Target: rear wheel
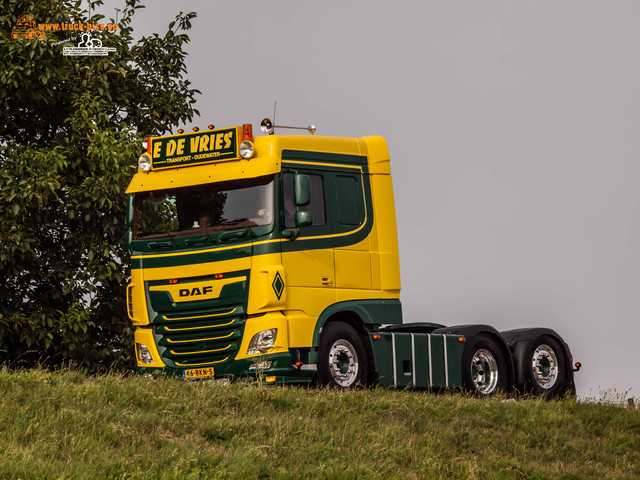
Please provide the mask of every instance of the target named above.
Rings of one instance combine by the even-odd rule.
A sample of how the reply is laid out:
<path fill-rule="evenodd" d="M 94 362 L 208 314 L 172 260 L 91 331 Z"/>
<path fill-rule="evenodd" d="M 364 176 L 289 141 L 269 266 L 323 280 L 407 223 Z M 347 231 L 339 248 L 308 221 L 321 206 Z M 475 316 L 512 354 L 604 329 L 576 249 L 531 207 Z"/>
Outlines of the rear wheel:
<path fill-rule="evenodd" d="M 563 349 L 557 340 L 549 336 L 542 336 L 535 340 L 531 346 L 528 353 L 525 366 L 527 374 L 527 386 L 528 390 L 535 394 L 550 397 L 561 395 L 564 391 L 567 377 L 567 367 Z"/>
<path fill-rule="evenodd" d="M 318 378 L 321 384 L 337 388 L 346 389 L 352 388 L 359 384 L 364 385 L 368 379 L 369 369 L 367 352 L 362 338 L 355 329 L 348 324 L 341 322 L 332 322 L 325 326 L 320 342 L 319 351 Z"/>
<path fill-rule="evenodd" d="M 479 334 L 468 341 L 463 352 L 462 363 L 462 375 L 463 385 L 465 389 L 479 396 L 490 396 L 499 391 L 507 392 L 509 385 L 507 359 L 496 340 L 485 334 Z"/>

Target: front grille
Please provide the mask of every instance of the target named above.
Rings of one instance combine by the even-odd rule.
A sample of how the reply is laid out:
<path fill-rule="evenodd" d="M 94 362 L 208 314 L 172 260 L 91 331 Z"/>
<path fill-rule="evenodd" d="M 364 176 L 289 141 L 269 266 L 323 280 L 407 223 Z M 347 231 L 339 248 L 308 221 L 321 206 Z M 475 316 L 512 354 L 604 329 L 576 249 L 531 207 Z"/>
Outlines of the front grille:
<path fill-rule="evenodd" d="M 229 307 L 203 310 L 195 310 L 167 313 L 159 312 L 154 322 L 156 324 L 155 333 L 161 352 L 161 356 L 170 363 L 180 368 L 215 366 L 231 361 L 236 355 L 240 347 L 245 321 L 244 310 L 241 305 Z"/>

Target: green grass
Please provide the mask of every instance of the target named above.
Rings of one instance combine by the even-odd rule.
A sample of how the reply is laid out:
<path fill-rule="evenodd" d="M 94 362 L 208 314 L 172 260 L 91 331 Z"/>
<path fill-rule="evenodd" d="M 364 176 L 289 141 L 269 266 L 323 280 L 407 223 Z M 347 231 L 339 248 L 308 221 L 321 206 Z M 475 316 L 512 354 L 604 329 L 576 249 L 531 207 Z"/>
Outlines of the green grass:
<path fill-rule="evenodd" d="M 52 373 L 41 370 L 14 372 L 0 369 L 0 479 L 25 478 L 115 478 L 119 479 L 212 478 L 246 479 L 257 478 L 362 478 L 541 479 L 640 479 L 640 412 L 616 406 L 567 400 L 547 402 L 534 399 L 509 401 L 499 398 L 480 400 L 457 394 L 431 394 L 381 389 L 344 392 L 284 387 L 261 387 L 241 384 L 223 385 L 213 382 L 187 382 L 174 378 L 153 379 L 134 376 L 109 375 L 94 377 L 71 371 Z"/>

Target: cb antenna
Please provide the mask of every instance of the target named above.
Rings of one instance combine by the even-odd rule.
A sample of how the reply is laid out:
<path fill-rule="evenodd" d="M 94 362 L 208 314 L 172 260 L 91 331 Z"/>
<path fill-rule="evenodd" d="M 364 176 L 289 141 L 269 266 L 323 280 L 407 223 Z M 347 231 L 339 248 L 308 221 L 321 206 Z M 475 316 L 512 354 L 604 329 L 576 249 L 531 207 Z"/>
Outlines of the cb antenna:
<path fill-rule="evenodd" d="M 273 123 L 275 123 L 276 117 L 276 111 L 277 101 L 274 101 L 274 105 L 273 118 Z"/>

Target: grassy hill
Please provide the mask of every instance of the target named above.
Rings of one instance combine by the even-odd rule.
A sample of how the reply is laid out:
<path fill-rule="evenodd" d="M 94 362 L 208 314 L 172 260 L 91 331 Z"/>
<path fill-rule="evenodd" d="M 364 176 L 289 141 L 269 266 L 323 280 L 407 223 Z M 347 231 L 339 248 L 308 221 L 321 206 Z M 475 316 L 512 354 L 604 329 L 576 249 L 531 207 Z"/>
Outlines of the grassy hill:
<path fill-rule="evenodd" d="M 20 372 L 0 371 L 0 478 L 115 478 L 119 479 L 212 478 L 246 479 L 259 478 L 362 478 L 541 479 L 640 479 L 640 412 L 616 406 L 571 401 L 507 400 L 499 398 L 480 400 L 457 394 L 432 394 L 381 389 L 344 392 L 311 389 L 255 386 L 240 384 L 224 385 L 213 382 L 187 382 L 173 378 L 152 379 L 135 376 L 112 375 L 93 377 L 70 371 L 52 373 L 40 370 Z"/>

